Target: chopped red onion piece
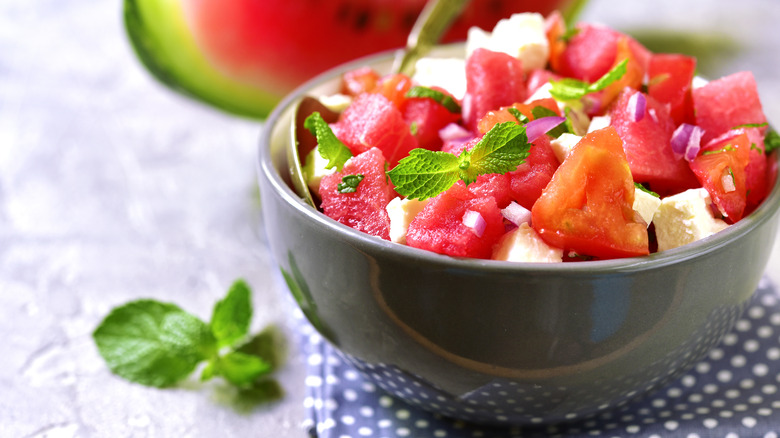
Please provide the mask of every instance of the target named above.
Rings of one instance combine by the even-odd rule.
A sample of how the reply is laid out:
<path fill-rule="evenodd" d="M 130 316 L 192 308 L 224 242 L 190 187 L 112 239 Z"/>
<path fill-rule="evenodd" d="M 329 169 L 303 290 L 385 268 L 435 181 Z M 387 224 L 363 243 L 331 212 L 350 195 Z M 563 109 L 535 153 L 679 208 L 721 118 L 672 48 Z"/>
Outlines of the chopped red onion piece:
<path fill-rule="evenodd" d="M 487 224 L 483 217 L 479 212 L 471 210 L 467 210 L 464 214 L 462 218 L 462 223 L 466 226 L 472 230 L 477 237 L 482 237 L 485 230 Z"/>
<path fill-rule="evenodd" d="M 537 139 L 562 123 L 566 120 L 565 117 L 553 116 L 549 116 L 536 119 L 526 124 L 526 132 L 529 142 L 533 143 Z"/>
<path fill-rule="evenodd" d="M 501 210 L 502 216 L 517 226 L 519 226 L 524 223 L 530 223 L 531 219 L 531 211 L 522 206 L 513 200 L 507 207 Z"/>
<path fill-rule="evenodd" d="M 685 123 L 682 123 L 674 132 L 670 140 L 673 152 L 678 157 L 683 157 L 689 162 L 695 159 L 699 152 L 701 147 L 701 138 L 704 130 L 697 126 Z"/>
<path fill-rule="evenodd" d="M 642 92 L 636 92 L 629 98 L 628 105 L 628 111 L 632 121 L 637 122 L 641 121 L 644 117 L 646 109 L 646 98 Z"/>

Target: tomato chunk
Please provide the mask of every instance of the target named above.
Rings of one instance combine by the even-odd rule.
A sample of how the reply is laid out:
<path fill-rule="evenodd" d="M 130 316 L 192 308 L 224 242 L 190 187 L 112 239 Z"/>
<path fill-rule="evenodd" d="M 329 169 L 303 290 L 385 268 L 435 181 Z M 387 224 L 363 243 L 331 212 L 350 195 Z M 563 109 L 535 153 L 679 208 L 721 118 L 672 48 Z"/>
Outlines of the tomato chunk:
<path fill-rule="evenodd" d="M 746 133 L 742 133 L 735 136 L 729 136 L 717 138 L 705 146 L 700 153 L 689 165 L 703 186 L 710 194 L 714 203 L 724 216 L 724 220 L 732 223 L 736 222 L 742 218 L 747 203 L 746 174 L 745 170 L 749 161 L 751 143 Z"/>
<path fill-rule="evenodd" d="M 633 202 L 635 189 L 621 140 L 614 128 L 608 127 L 588 134 L 575 146 L 558 168 L 532 209 L 532 226 L 548 244 L 584 255 L 600 258 L 618 258 L 645 255 L 649 253 L 649 241 L 645 224 L 634 219 Z"/>

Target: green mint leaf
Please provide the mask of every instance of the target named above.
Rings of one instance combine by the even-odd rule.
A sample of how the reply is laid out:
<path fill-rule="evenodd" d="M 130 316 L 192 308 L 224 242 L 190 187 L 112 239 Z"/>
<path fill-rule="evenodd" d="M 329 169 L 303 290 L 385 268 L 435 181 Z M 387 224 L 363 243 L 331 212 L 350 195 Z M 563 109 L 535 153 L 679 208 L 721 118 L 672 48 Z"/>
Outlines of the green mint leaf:
<path fill-rule="evenodd" d="M 355 193 L 360 182 L 364 179 L 364 175 L 360 174 L 356 174 L 354 175 L 347 175 L 342 178 L 342 182 L 337 185 L 337 192 L 341 194 L 350 193 Z"/>
<path fill-rule="evenodd" d="M 507 108 L 508 111 L 519 123 L 524 124 L 528 123 L 529 121 L 528 117 L 524 115 L 521 111 L 514 107 L 511 106 Z"/>
<path fill-rule="evenodd" d="M 459 178 L 459 158 L 449 153 L 418 148 L 412 150 L 408 156 L 400 160 L 398 164 L 387 173 L 394 185 L 397 192 L 405 197 L 423 200 L 435 196 L 451 187 Z"/>
<path fill-rule="evenodd" d="M 116 308 L 103 320 L 93 333 L 93 338 L 101 355 L 113 373 L 130 381 L 149 386 L 164 387 L 172 385 L 186 377 L 194 370 L 198 363 L 216 354 L 217 343 L 207 324 L 173 304 L 159 302 L 152 300 L 137 300 Z"/>
<path fill-rule="evenodd" d="M 240 346 L 236 351 L 251 355 L 257 356 L 271 365 L 272 369 L 276 369 L 281 366 L 282 362 L 287 350 L 287 346 L 283 332 L 276 326 L 270 325 L 252 337 L 245 343 Z"/>
<path fill-rule="evenodd" d="M 442 105 L 450 112 L 457 114 L 461 113 L 461 107 L 456 100 L 447 94 L 437 90 L 422 86 L 413 86 L 406 93 L 405 97 L 420 98 L 430 98 Z"/>
<path fill-rule="evenodd" d="M 232 351 L 212 361 L 204 370 L 204 374 L 201 377 L 203 381 L 217 375 L 221 376 L 231 383 L 238 386 L 244 386 L 252 383 L 260 377 L 271 372 L 272 368 L 271 364 L 256 356 L 236 351 Z M 205 374 L 206 369 L 210 369 L 209 373 Z M 209 378 L 204 379 L 204 376 Z"/>
<path fill-rule="evenodd" d="M 566 78 L 556 81 L 551 81 L 552 87 L 550 90 L 551 95 L 557 100 L 562 101 L 573 101 L 582 99 L 585 95 L 602 90 L 622 77 L 626 74 L 628 59 L 625 59 L 614 67 L 598 80 L 591 84 L 578 80 L 570 78 Z"/>
<path fill-rule="evenodd" d="M 780 148 L 780 135 L 774 130 L 769 130 L 766 135 L 764 141 L 765 148 L 764 150 L 765 154 L 769 154 L 772 151 Z"/>
<path fill-rule="evenodd" d="M 546 117 L 559 117 L 558 113 L 546 107 L 540 105 L 536 106 L 532 109 L 532 113 L 535 119 Z M 569 133 L 573 132 L 569 129 L 570 124 L 562 123 L 546 133 L 554 138 L 557 138 L 564 133 Z"/>
<path fill-rule="evenodd" d="M 635 188 L 640 190 L 657 198 L 661 198 L 659 194 L 649 189 L 642 184 L 637 182 L 634 182 L 634 184 Z"/>
<path fill-rule="evenodd" d="M 567 29 L 565 33 L 558 38 L 562 41 L 567 42 L 572 38 L 577 35 L 580 31 L 580 29 L 575 27 L 576 28 L 571 28 Z"/>
<path fill-rule="evenodd" d="M 210 325 L 211 330 L 218 343 L 218 347 L 231 346 L 242 339 L 247 335 L 253 312 L 251 300 L 251 290 L 245 281 L 239 279 L 233 283 L 225 297 L 216 303 L 213 309 Z"/>
<path fill-rule="evenodd" d="M 341 171 L 346 161 L 353 156 L 351 151 L 337 138 L 328 124 L 322 117 L 319 112 L 315 111 L 304 120 L 304 127 L 310 131 L 317 139 L 318 149 L 322 157 L 329 161 L 325 168 L 329 169 L 335 167 L 337 171 Z"/>
<path fill-rule="evenodd" d="M 736 126 L 731 129 L 750 128 L 759 128 L 768 126 L 768 122 L 764 122 L 762 123 L 749 123 L 743 124 Z"/>
<path fill-rule="evenodd" d="M 497 173 L 502 174 L 516 169 L 519 164 L 523 163 L 528 154 L 530 146 L 526 134 L 525 127 L 512 122 L 497 123 L 470 151 L 464 151 L 459 158 L 459 174 L 461 179 L 468 184 L 475 181 L 480 174 Z"/>

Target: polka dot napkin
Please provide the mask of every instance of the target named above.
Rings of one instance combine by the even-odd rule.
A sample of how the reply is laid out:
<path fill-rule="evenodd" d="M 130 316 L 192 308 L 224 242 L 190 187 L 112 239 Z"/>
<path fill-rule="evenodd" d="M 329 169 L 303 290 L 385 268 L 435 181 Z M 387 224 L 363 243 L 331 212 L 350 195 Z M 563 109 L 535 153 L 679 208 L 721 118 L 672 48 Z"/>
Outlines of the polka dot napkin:
<path fill-rule="evenodd" d="M 780 438 L 780 291 L 766 277 L 761 283 L 742 317 L 720 345 L 690 371 L 675 382 L 645 399 L 579 422 L 530 428 L 498 428 L 464 423 L 420 410 L 392 397 L 369 381 L 349 363 L 308 324 L 301 313 L 297 313 L 307 367 L 305 407 L 307 411 L 307 428 L 311 437 L 321 438 L 472 437 L 496 438 L 539 437 L 674 437 L 701 438 L 710 437 L 743 438 L 751 437 Z"/>

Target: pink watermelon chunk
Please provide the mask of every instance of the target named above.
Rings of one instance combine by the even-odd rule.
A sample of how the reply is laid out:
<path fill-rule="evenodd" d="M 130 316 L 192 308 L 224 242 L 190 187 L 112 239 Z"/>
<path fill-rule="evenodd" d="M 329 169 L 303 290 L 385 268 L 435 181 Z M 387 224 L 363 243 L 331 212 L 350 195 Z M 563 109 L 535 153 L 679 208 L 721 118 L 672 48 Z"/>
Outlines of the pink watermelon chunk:
<path fill-rule="evenodd" d="M 622 140 L 631 172 L 635 181 L 649 184 L 652 190 L 662 193 L 677 192 L 697 186 L 697 181 L 687 162 L 681 157 L 676 157 L 672 149 L 670 141 L 675 128 L 667 107 L 646 94 L 646 109 L 639 115 L 642 119 L 634 121 L 635 112 L 630 103 L 632 95 L 642 92 L 627 89 L 622 92 L 610 111 L 611 123 Z"/>
<path fill-rule="evenodd" d="M 554 152 L 550 145 L 550 139 L 546 134 L 536 139 L 530 148 L 529 154 L 524 163 L 520 164 L 516 170 L 508 173 L 510 184 L 511 197 L 520 205 L 530 210 L 552 178 L 559 164 Z"/>
<path fill-rule="evenodd" d="M 693 90 L 693 99 L 696 122 L 705 131 L 702 141 L 706 143 L 734 128 L 746 124 L 759 124 L 767 122 L 759 97 L 755 80 L 752 72 L 742 71 L 710 82 L 704 86 Z"/>
<path fill-rule="evenodd" d="M 692 89 L 692 81 L 694 77 L 696 68 L 696 58 L 679 54 L 653 54 L 648 67 L 648 95 L 662 103 L 670 105 L 670 114 L 676 125 L 683 123 L 695 124 L 693 112 Z"/>
<path fill-rule="evenodd" d="M 459 113 L 454 113 L 449 110 L 443 105 L 430 98 L 405 98 L 401 106 L 401 111 L 404 119 L 409 126 L 415 126 L 414 134 L 420 147 L 431 150 L 439 150 L 443 143 L 439 135 L 439 131 L 449 124 L 459 121 L 461 117 Z M 446 92 L 441 88 L 433 87 L 439 91 Z"/>
<path fill-rule="evenodd" d="M 628 38 L 628 44 L 633 56 L 639 63 L 643 71 L 646 71 L 651 56 L 651 52 L 634 39 L 620 32 L 604 26 L 586 23 L 581 23 L 576 26 L 577 32 L 570 40 L 557 62 L 559 74 L 588 82 L 592 82 L 598 79 L 610 70 L 615 64 L 618 48 L 618 40 L 622 37 Z"/>
<path fill-rule="evenodd" d="M 499 208 L 504 208 L 513 200 L 510 188 L 510 179 L 508 174 L 484 174 L 479 176 L 476 181 L 468 185 L 468 190 L 472 198 L 484 198 L 491 197 L 495 199 L 496 203 Z"/>
<path fill-rule="evenodd" d="M 319 188 L 322 201 L 321 207 L 325 215 L 341 223 L 360 231 L 389 240 L 390 219 L 386 210 L 387 205 L 396 195 L 392 184 L 385 174 L 385 165 L 386 161 L 381 151 L 377 148 L 372 148 L 354 157 L 343 167 L 342 171 L 323 177 Z M 345 175 L 364 175 L 354 193 L 338 193 L 338 186 Z"/>
<path fill-rule="evenodd" d="M 380 94 L 374 93 L 363 93 L 355 98 L 353 102 L 342 114 L 338 122 L 330 126 L 334 133 L 351 151 L 353 155 L 358 155 L 374 147 L 380 149 L 392 167 L 402 158 L 408 155 L 409 151 L 418 146 L 417 140 L 412 134 L 401 113 L 387 98 Z"/>
<path fill-rule="evenodd" d="M 458 182 L 451 188 L 430 200 L 424 209 L 410 223 L 406 239 L 407 245 L 455 257 L 490 258 L 493 247 L 505 231 L 502 214 L 493 196 L 475 197 L 462 182 Z M 478 212 L 484 221 L 484 229 L 479 237 L 473 228 L 464 225 L 464 216 L 468 212 Z"/>
<path fill-rule="evenodd" d="M 527 92 L 521 60 L 504 53 L 496 52 L 481 48 L 474 51 L 466 61 L 466 75 L 467 85 L 463 103 L 463 116 L 466 126 L 475 132 L 478 121 L 489 111 L 518 102 L 523 102 L 527 96 Z"/>

